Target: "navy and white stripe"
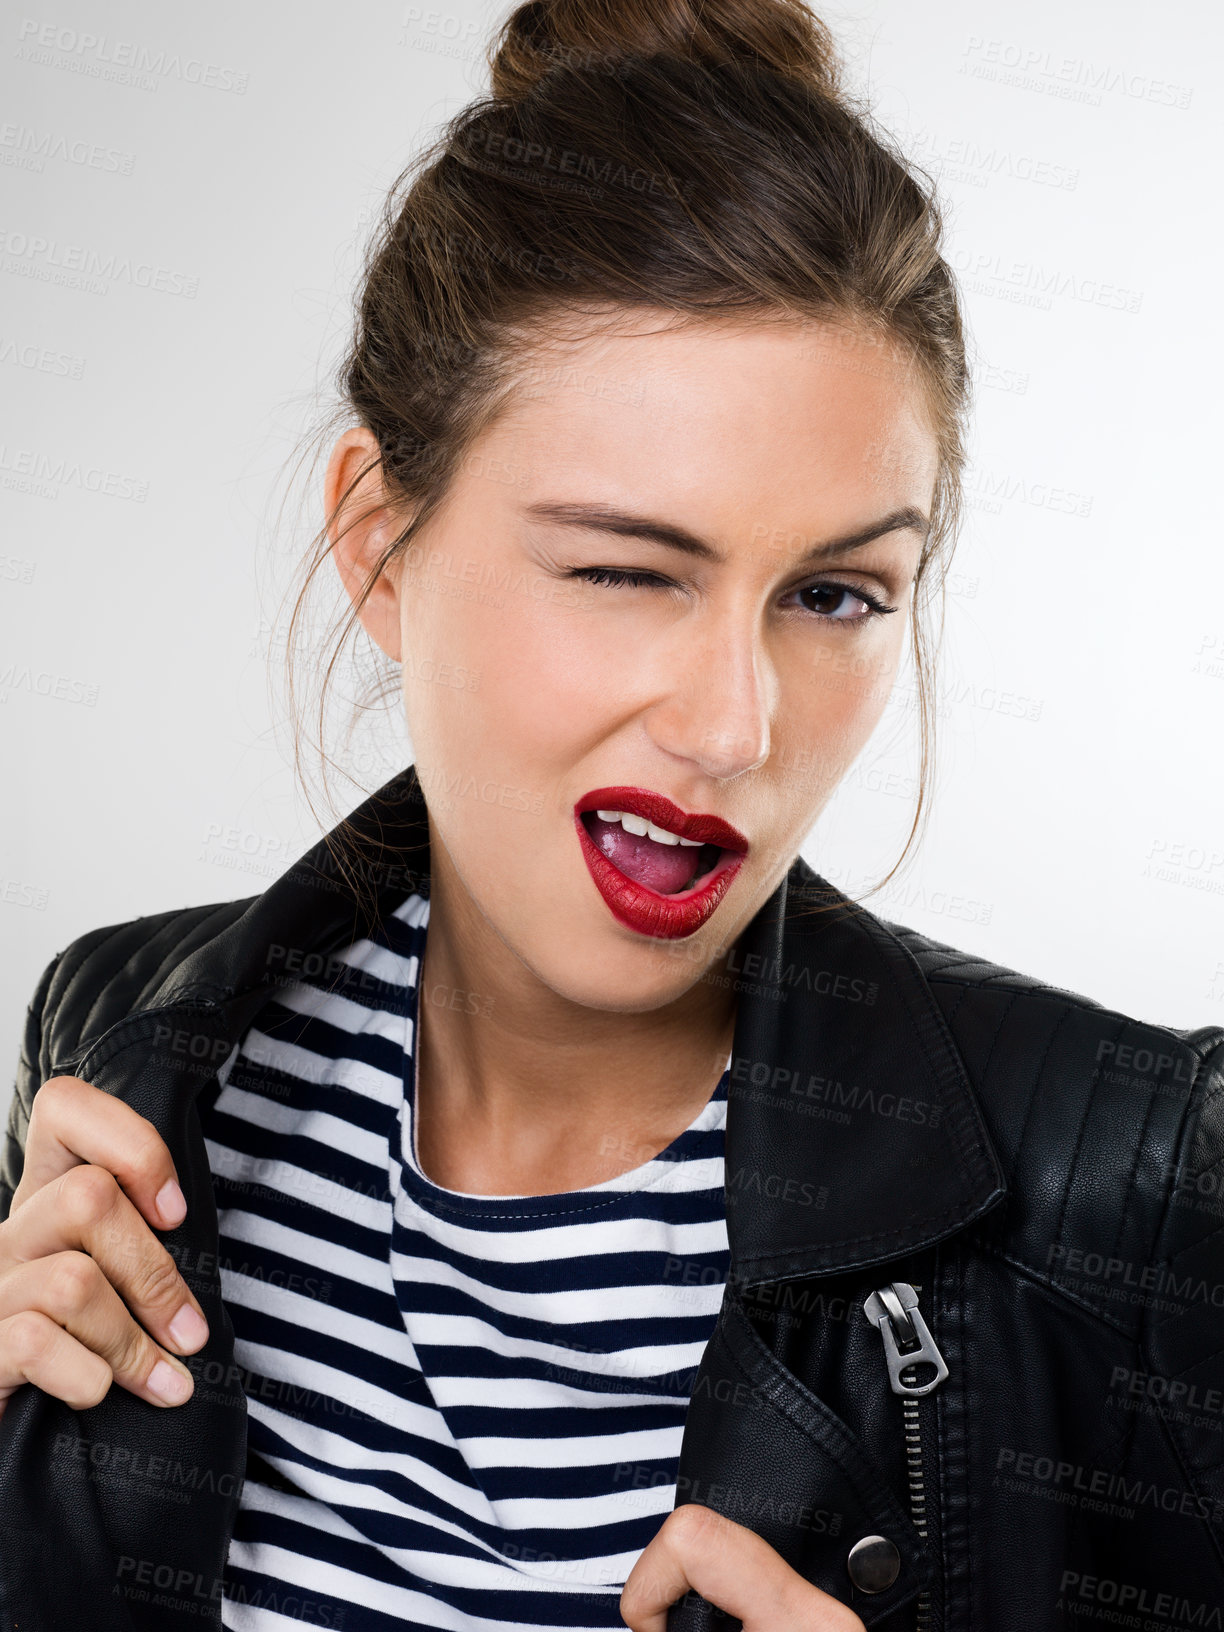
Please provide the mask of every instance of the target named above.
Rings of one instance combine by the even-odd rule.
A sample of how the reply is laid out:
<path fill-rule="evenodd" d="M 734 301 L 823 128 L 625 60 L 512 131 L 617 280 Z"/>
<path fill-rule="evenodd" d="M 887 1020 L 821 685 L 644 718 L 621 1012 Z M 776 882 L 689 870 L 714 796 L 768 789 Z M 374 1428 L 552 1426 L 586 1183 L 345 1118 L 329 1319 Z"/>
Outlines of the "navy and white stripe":
<path fill-rule="evenodd" d="M 437 1187 L 420 1170 L 413 1143 L 414 1034 L 429 901 L 413 894 L 375 932 L 328 963 L 326 988 L 307 979 L 281 988 L 258 1016 L 200 1106 L 219 1214 L 221 1272 L 248 1404 L 250 1464 L 224 1578 L 223 1625 L 269 1632 L 294 1622 L 384 1632 L 406 1625 L 460 1632 L 623 1627 L 617 1601 L 630 1567 L 672 1506 L 682 1426 L 697 1364 L 715 1321 L 729 1258 L 722 1191 L 727 1071 L 699 1115 L 663 1154 L 584 1190 L 545 1197 L 472 1197 Z"/>

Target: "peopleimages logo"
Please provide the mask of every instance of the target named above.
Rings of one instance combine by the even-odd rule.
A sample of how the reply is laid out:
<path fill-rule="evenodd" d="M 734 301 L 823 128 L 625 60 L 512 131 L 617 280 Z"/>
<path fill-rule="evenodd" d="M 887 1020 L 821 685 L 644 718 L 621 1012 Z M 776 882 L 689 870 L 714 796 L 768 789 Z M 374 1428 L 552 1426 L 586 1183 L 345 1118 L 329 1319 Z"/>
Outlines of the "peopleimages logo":
<path fill-rule="evenodd" d="M 73 138 L 62 132 L 36 128 L 12 122 L 0 124 L 0 163 L 43 173 L 48 158 L 105 172 L 131 175 L 136 157 L 131 153 L 107 147 L 85 139 Z"/>
<path fill-rule="evenodd" d="M 940 164 L 943 181 L 960 181 L 982 188 L 1000 174 L 1012 179 L 1067 190 L 1076 190 L 1080 172 L 1057 162 L 981 143 L 970 137 L 949 137 L 924 128 L 905 132 L 905 140 L 910 151 L 921 155 L 923 161 Z"/>
<path fill-rule="evenodd" d="M 1047 48 L 1007 40 L 970 35 L 957 72 L 1099 107 L 1105 92 L 1185 110 L 1189 107 L 1194 90 L 1191 86 L 1161 79 L 1145 72 L 1128 71 L 1116 63 L 1062 55 Z"/>
<path fill-rule="evenodd" d="M 199 279 L 163 265 L 78 244 L 71 244 L 0 224 L 0 272 L 105 295 L 113 283 L 123 283 L 157 292 L 195 300 Z"/>
<path fill-rule="evenodd" d="M 1172 1623 L 1198 1628 L 1222 1628 L 1221 1606 L 1179 1597 L 1172 1590 L 1160 1590 L 1073 1570 L 1065 1570 L 1060 1579 L 1060 1596 L 1057 1607 L 1078 1614 L 1074 1602 L 1064 1603 L 1064 1599 L 1078 1599 L 1099 1605 L 1112 1606 L 1116 1613 L 1092 1618 L 1113 1620 L 1117 1624 L 1172 1630 Z M 1141 1614 L 1156 1618 L 1144 1621 L 1137 1619 Z"/>
<path fill-rule="evenodd" d="M 135 42 L 24 17 L 18 26 L 18 59 L 80 73 L 88 77 L 133 84 L 142 89 L 155 89 L 164 79 L 174 79 L 235 94 L 245 94 L 249 76 L 230 67 Z"/>
<path fill-rule="evenodd" d="M 46 484 L 53 498 L 61 488 L 75 488 L 82 491 L 144 503 L 147 498 L 149 484 L 146 480 L 36 449 L 18 449 L 0 441 L 0 479 L 5 487 L 20 485 L 8 480 L 10 476 L 36 484 Z"/>
<path fill-rule="evenodd" d="M 1046 310 L 1052 309 L 1054 297 L 1059 297 L 1133 314 L 1140 310 L 1144 292 L 1061 269 L 962 247 L 953 251 L 950 259 L 964 286 L 973 291 Z"/>

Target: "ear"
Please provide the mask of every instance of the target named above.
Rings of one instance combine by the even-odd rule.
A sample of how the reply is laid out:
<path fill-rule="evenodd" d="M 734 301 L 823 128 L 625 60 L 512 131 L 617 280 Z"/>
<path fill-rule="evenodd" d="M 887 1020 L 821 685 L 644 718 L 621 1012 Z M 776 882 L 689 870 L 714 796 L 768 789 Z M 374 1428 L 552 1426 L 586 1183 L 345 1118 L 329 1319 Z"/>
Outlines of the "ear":
<path fill-rule="evenodd" d="M 405 521 L 389 504 L 383 487 L 381 462 L 372 464 L 337 514 L 337 506 L 361 470 L 379 457 L 378 440 L 368 428 L 358 427 L 345 432 L 337 441 L 330 456 L 325 477 L 325 500 L 331 553 L 350 599 L 355 603 L 372 571 L 403 527 Z M 401 633 L 398 583 L 385 571 L 375 581 L 358 615 L 367 633 L 391 659 L 401 661 Z"/>

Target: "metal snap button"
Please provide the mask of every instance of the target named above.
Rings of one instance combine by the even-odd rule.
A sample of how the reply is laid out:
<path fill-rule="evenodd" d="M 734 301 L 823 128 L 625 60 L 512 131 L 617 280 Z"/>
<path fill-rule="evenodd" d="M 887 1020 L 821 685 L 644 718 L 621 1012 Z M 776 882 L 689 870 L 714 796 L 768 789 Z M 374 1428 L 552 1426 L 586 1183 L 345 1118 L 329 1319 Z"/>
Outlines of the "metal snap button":
<path fill-rule="evenodd" d="M 893 1585 L 900 1572 L 901 1560 L 898 1548 L 889 1538 L 871 1534 L 859 1540 L 851 1549 L 847 1558 L 847 1569 L 853 1585 L 864 1592 L 872 1594 L 884 1591 Z"/>

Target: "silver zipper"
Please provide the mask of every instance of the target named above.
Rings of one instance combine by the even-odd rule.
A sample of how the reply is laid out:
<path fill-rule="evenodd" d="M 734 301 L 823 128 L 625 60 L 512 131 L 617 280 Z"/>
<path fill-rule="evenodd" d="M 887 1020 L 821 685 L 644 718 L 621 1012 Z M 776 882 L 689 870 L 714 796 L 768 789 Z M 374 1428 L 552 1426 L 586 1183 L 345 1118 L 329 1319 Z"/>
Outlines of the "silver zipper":
<path fill-rule="evenodd" d="M 932 1336 L 919 1309 L 916 1288 L 898 1281 L 869 1294 L 863 1305 L 865 1316 L 882 1334 L 891 1390 L 902 1398 L 903 1428 L 911 1509 L 914 1525 L 923 1539 L 927 1539 L 926 1504 L 918 1399 L 931 1393 L 949 1375 L 949 1369 Z M 931 1607 L 931 1589 L 922 1589 L 918 1595 L 915 1632 L 927 1632 Z M 933 1368 L 933 1373 L 920 1382 L 916 1379 L 920 1369 Z"/>

